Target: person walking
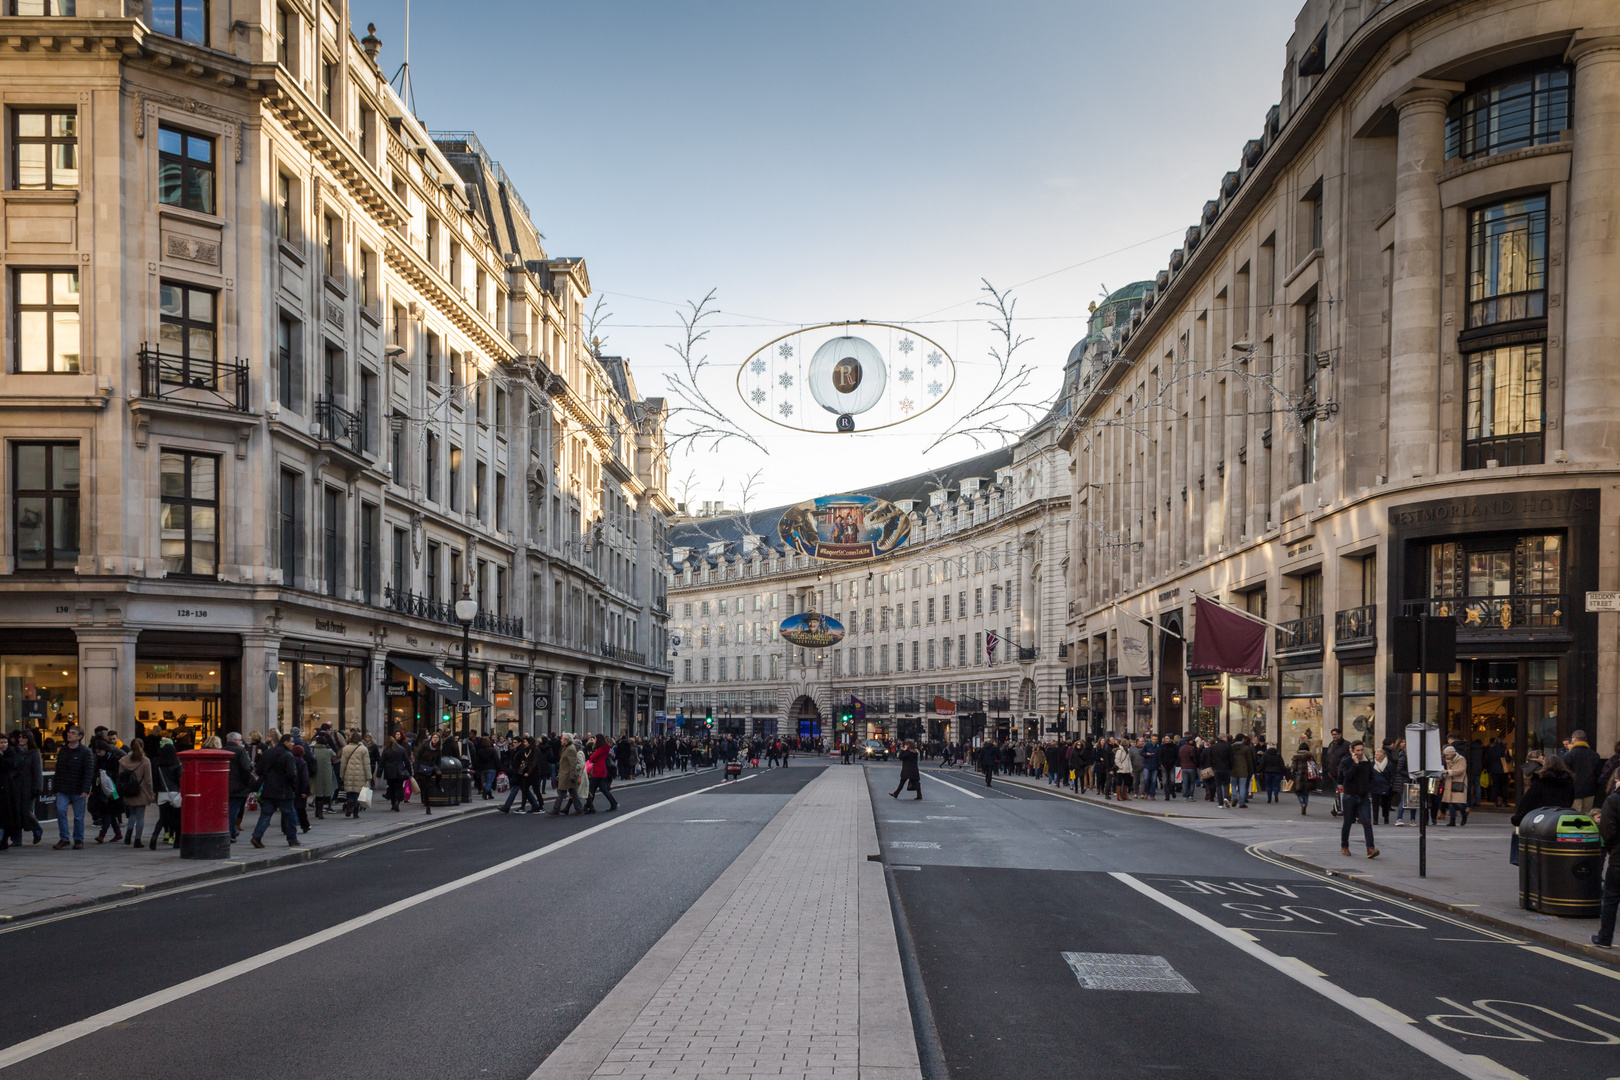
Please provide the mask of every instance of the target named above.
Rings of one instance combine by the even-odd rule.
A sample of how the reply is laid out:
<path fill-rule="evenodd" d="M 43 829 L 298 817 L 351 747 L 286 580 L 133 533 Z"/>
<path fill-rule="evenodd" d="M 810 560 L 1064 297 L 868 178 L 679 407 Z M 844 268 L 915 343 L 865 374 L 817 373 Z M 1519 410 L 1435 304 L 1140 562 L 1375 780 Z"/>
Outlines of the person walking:
<path fill-rule="evenodd" d="M 1260 755 L 1260 773 L 1268 804 L 1280 802 L 1281 783 L 1287 770 L 1287 766 L 1278 747 L 1267 744 Z"/>
<path fill-rule="evenodd" d="M 1302 740 L 1292 759 L 1293 789 L 1300 806 L 1302 816 L 1307 816 L 1310 794 L 1319 776 L 1319 767 L 1308 743 Z"/>
<path fill-rule="evenodd" d="M 557 764 L 556 795 L 552 816 L 566 816 L 568 812 L 583 813 L 584 808 L 579 796 L 579 790 L 583 783 L 585 771 L 585 759 L 582 751 L 575 743 L 571 734 L 564 734 L 561 738 Z"/>
<path fill-rule="evenodd" d="M 977 764 L 985 779 L 986 788 L 992 787 L 992 776 L 999 762 L 999 751 L 994 742 L 986 737 L 980 748 L 977 757 Z"/>
<path fill-rule="evenodd" d="M 1349 744 L 1343 737 L 1340 729 L 1331 729 L 1331 741 L 1324 747 L 1321 761 L 1322 775 L 1328 778 L 1331 783 L 1337 785 L 1341 765 L 1349 753 Z M 1332 816 L 1339 816 L 1341 811 L 1337 806 L 1331 811 Z"/>
<path fill-rule="evenodd" d="M 1366 845 L 1366 857 L 1370 859 L 1378 856 L 1379 852 L 1375 845 L 1372 818 L 1373 806 L 1374 772 L 1373 763 L 1366 758 L 1364 744 L 1358 741 L 1350 745 L 1350 751 L 1341 770 L 1342 796 L 1341 855 L 1350 856 L 1349 839 L 1352 823 L 1359 820 L 1362 824 Z"/>
<path fill-rule="evenodd" d="M 327 729 L 317 733 L 316 742 L 306 750 L 305 760 L 310 772 L 310 787 L 316 820 L 323 819 L 339 786 L 335 767 L 337 755 L 333 747 L 334 734 Z"/>
<path fill-rule="evenodd" d="M 1180 782 L 1182 795 L 1185 801 L 1193 801 L 1195 794 L 1199 770 L 1198 759 L 1198 747 L 1192 738 L 1184 738 L 1177 747 L 1176 759 L 1181 778 Z"/>
<path fill-rule="evenodd" d="M 892 798 L 897 799 L 901 790 L 908 787 L 916 793 L 916 800 L 921 800 L 919 761 L 919 756 L 914 742 L 908 739 L 898 756 L 900 767 L 900 782 L 896 789 L 890 793 Z"/>
<path fill-rule="evenodd" d="M 341 748 L 338 760 L 338 774 L 339 786 L 347 795 L 343 816 L 357 818 L 361 810 L 360 797 L 362 790 L 369 787 L 372 771 L 369 750 L 359 738 L 355 738 Z"/>
<path fill-rule="evenodd" d="M 417 788 L 420 792 L 426 816 L 431 814 L 431 806 L 427 788 L 431 785 L 438 788 L 441 783 L 440 761 L 444 755 L 438 734 L 430 736 L 416 748 L 413 776 Z"/>
<path fill-rule="evenodd" d="M 1582 813 L 1591 813 L 1598 791 L 1598 782 L 1604 761 L 1589 744 L 1584 730 L 1575 730 L 1571 736 L 1569 749 L 1562 755 L 1564 763 L 1574 777 L 1574 791 L 1572 807 Z"/>
<path fill-rule="evenodd" d="M 597 735 L 595 741 L 595 747 L 591 750 L 587 768 L 589 790 L 584 806 L 584 813 L 595 813 L 594 799 L 599 791 L 609 801 L 608 812 L 617 811 L 618 804 L 610 789 L 613 747 L 605 735 Z"/>
<path fill-rule="evenodd" d="M 250 839 L 254 848 L 264 848 L 263 837 L 273 817 L 279 812 L 281 826 L 289 846 L 301 846 L 298 836 L 294 800 L 298 784 L 298 771 L 291 748 L 294 744 L 294 737 L 288 732 L 266 748 L 260 756 L 256 770 L 262 784 L 259 795 L 259 817 Z"/>
<path fill-rule="evenodd" d="M 1217 794 L 1217 805 L 1223 808 L 1230 806 L 1229 800 L 1233 763 L 1232 746 L 1224 734 L 1218 733 L 1209 750 L 1209 766 L 1213 771 L 1214 790 Z"/>
<path fill-rule="evenodd" d="M 1617 916 L 1620 912 L 1620 770 L 1614 770 L 1609 777 L 1609 792 L 1598 814 L 1599 835 L 1607 858 L 1607 868 L 1603 878 L 1598 932 L 1591 937 L 1592 944 L 1607 949 L 1612 947 Z"/>
<path fill-rule="evenodd" d="M 124 836 L 122 824 L 125 810 L 116 788 L 117 765 L 125 754 L 110 736 L 103 734 L 92 740 L 92 749 L 96 756 L 97 784 L 89 803 L 100 803 L 99 821 L 100 829 L 94 841 L 99 844 L 106 842 L 108 829 L 113 830 L 113 843 L 123 842 Z M 107 784 L 114 786 L 110 794 L 106 789 Z"/>
<path fill-rule="evenodd" d="M 13 844 L 21 845 L 22 809 L 20 797 L 22 789 L 23 756 L 12 747 L 8 735 L 0 729 L 0 851 L 5 851 Z"/>
<path fill-rule="evenodd" d="M 1442 779 L 1444 786 L 1441 801 L 1448 813 L 1447 827 L 1455 827 L 1460 812 L 1462 825 L 1466 826 L 1468 818 L 1468 763 L 1466 757 L 1452 746 L 1448 745 L 1443 748 L 1444 772 Z"/>
<path fill-rule="evenodd" d="M 1381 812 L 1382 824 L 1386 826 L 1390 825 L 1391 795 L 1394 789 L 1392 781 L 1393 771 L 1392 763 L 1386 748 L 1381 747 L 1375 751 L 1373 762 L 1372 797 L 1374 802 L 1373 815 L 1375 822 Z"/>
<path fill-rule="evenodd" d="M 494 788 L 500 765 L 500 755 L 490 737 L 486 735 L 477 740 L 473 752 L 471 766 L 480 782 L 481 795 L 484 800 L 493 800 L 495 796 Z"/>
<path fill-rule="evenodd" d="M 160 736 L 157 749 L 150 755 L 158 815 L 149 842 L 150 849 L 155 851 L 161 839 L 166 836 L 171 846 L 177 846 L 180 835 L 181 817 L 178 796 L 181 790 L 181 762 L 172 739 Z"/>
<path fill-rule="evenodd" d="M 134 848 L 142 848 L 147 809 L 155 800 L 151 762 L 145 754 L 143 740 L 132 739 L 128 753 L 118 762 L 118 774 L 115 782 L 127 814 L 125 844 Z M 236 824 L 232 819 L 233 838 Z"/>
<path fill-rule="evenodd" d="M 233 755 L 228 769 L 228 823 L 232 843 L 238 839 L 248 797 L 257 789 L 258 779 L 253 769 L 252 758 L 239 732 L 229 732 L 226 737 L 225 749 Z"/>
<path fill-rule="evenodd" d="M 393 736 L 385 736 L 379 765 L 383 779 L 386 785 L 386 797 L 390 804 L 390 812 L 399 812 L 401 803 L 404 799 L 404 785 L 411 775 L 410 753 Z"/>
<path fill-rule="evenodd" d="M 1574 786 L 1574 776 L 1562 760 L 1556 755 L 1548 755 L 1544 765 L 1531 776 L 1515 807 L 1515 811 L 1509 822 L 1516 828 L 1528 813 L 1544 807 L 1562 808 L 1572 805 Z"/>
<path fill-rule="evenodd" d="M 1246 809 L 1251 787 L 1251 777 L 1256 773 L 1256 759 L 1247 734 L 1241 734 L 1231 746 L 1232 766 L 1232 800 L 1239 809 Z"/>
<path fill-rule="evenodd" d="M 35 733 L 25 730 L 16 732 L 11 741 L 11 750 L 20 763 L 20 773 L 14 780 L 19 786 L 15 797 L 20 801 L 20 830 L 32 831 L 34 845 L 40 844 L 43 837 L 43 828 L 37 816 L 37 803 L 44 790 L 43 759 Z M 18 832 L 18 844 L 22 834 Z"/>
<path fill-rule="evenodd" d="M 56 757 L 54 779 L 59 840 L 53 847 L 54 851 L 72 848 L 79 851 L 83 848 L 84 826 L 87 799 L 96 778 L 94 754 L 82 744 L 82 730 L 76 725 L 69 724 L 64 733 L 64 744 Z"/>

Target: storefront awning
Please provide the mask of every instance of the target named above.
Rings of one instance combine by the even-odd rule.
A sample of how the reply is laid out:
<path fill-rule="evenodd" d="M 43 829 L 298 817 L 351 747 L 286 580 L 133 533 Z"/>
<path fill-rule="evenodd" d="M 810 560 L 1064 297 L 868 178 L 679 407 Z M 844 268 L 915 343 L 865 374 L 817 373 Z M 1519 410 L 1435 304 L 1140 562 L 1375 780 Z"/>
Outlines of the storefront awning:
<path fill-rule="evenodd" d="M 492 702 L 475 693 L 463 693 L 462 685 L 437 667 L 427 662 L 411 658 L 394 656 L 389 662 L 431 689 L 447 701 L 455 702 L 464 699 L 470 700 L 474 708 L 492 708 Z"/>

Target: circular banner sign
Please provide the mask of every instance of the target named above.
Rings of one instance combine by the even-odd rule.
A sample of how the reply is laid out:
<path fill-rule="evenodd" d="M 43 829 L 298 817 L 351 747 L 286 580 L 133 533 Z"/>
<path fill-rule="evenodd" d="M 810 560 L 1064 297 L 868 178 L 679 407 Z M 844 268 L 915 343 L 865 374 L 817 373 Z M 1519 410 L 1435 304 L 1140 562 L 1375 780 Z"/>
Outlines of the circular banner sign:
<path fill-rule="evenodd" d="M 845 629 L 838 620 L 818 612 L 811 611 L 792 615 L 780 624 L 779 630 L 783 638 L 791 644 L 804 648 L 820 649 L 835 645 L 845 637 Z"/>
<path fill-rule="evenodd" d="M 810 557 L 833 561 L 856 561 L 873 558 L 896 550 L 908 540 L 911 522 L 908 514 L 889 501 L 859 493 L 820 497 L 796 504 L 785 511 L 778 524 L 778 535 L 785 544 Z"/>

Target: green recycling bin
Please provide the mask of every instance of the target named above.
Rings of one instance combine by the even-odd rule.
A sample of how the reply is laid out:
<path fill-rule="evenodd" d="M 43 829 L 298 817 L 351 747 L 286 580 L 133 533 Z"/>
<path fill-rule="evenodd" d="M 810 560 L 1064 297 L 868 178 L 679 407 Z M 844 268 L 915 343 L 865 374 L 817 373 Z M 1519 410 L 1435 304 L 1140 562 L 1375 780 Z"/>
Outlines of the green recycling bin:
<path fill-rule="evenodd" d="M 1520 857 L 1520 907 L 1560 917 L 1598 918 L 1601 905 L 1603 848 L 1596 824 L 1590 816 L 1568 808 L 1546 807 L 1529 812 L 1519 825 Z"/>

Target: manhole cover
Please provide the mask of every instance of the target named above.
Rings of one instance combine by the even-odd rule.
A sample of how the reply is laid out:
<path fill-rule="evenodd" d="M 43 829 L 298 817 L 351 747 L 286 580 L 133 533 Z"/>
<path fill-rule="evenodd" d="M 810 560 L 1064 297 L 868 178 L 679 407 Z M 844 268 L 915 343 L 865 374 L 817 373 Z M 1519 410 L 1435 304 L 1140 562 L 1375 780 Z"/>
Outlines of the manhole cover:
<path fill-rule="evenodd" d="M 1151 955 L 1063 952 L 1063 957 L 1074 972 L 1082 988 L 1088 989 L 1147 992 L 1197 993 L 1196 989 L 1169 965 L 1163 957 Z"/>

